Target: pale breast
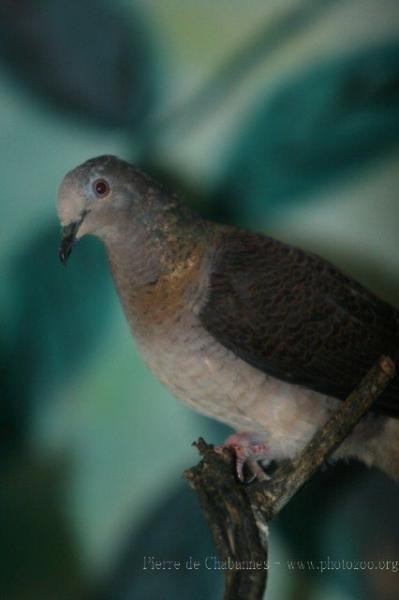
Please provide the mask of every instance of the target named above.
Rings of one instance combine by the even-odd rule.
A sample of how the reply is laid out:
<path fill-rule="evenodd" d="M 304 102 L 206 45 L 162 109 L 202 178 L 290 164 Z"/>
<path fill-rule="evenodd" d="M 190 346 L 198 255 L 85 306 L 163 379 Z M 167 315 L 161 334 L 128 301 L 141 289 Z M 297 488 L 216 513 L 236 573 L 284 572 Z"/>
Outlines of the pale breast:
<path fill-rule="evenodd" d="M 238 430 L 264 435 L 276 458 L 294 456 L 326 419 L 338 402 L 315 392 L 277 380 L 254 368 L 225 347 L 208 333 L 199 321 L 198 314 L 206 299 L 209 273 L 209 256 L 203 246 L 194 246 L 191 253 L 185 255 L 184 260 L 176 261 L 174 268 L 169 273 L 158 278 L 155 283 L 138 288 L 133 285 L 135 280 L 129 270 L 125 273 L 116 262 L 113 272 L 118 290 L 133 333 L 145 361 L 156 376 L 170 391 L 173 395 L 201 413 L 223 422 Z"/>
<path fill-rule="evenodd" d="M 194 311 L 182 315 L 155 338 L 142 338 L 137 341 L 145 361 L 156 376 L 173 395 L 197 411 L 230 425 L 236 430 L 264 434 L 276 458 L 290 457 L 296 454 L 312 436 L 317 428 L 323 423 L 338 402 L 312 391 L 277 380 L 254 368 L 228 350 L 203 329 Z"/>

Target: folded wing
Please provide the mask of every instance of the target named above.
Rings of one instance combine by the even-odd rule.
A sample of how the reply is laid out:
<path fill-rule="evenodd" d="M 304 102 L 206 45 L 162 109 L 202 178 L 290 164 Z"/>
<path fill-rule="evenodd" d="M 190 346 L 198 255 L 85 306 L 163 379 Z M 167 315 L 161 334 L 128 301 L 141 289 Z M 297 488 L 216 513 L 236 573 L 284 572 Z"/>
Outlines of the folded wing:
<path fill-rule="evenodd" d="M 341 399 L 345 398 L 381 354 L 396 353 L 399 343 L 399 312 L 321 258 L 267 237 L 227 228 L 223 233 L 215 255 L 210 278 L 209 296 L 200 314 L 201 323 L 217 340 L 251 365 L 273 376 Z M 399 382 L 397 377 L 375 404 L 379 411 L 399 417 Z"/>

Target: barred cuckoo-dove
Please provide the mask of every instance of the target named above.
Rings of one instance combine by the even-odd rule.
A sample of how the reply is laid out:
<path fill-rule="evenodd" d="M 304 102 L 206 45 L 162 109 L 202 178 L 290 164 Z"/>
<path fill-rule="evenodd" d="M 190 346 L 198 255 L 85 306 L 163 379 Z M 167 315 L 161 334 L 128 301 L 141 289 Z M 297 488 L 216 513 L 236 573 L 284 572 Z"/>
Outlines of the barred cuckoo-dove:
<path fill-rule="evenodd" d="M 146 363 L 162 383 L 177 397 L 194 409 L 229 425 L 237 431 L 224 442 L 235 451 L 237 475 L 242 479 L 244 463 L 260 476 L 259 464 L 296 456 L 382 353 L 395 353 L 399 345 L 399 312 L 322 258 L 266 236 L 207 221 L 197 215 L 154 180 L 135 167 L 113 156 L 106 155 L 89 160 L 68 173 L 60 185 L 58 196 L 58 212 L 62 227 L 60 258 L 65 263 L 76 240 L 87 234 L 96 235 L 105 245 L 115 285 L 137 345 Z M 399 478 L 399 380 L 397 376 L 335 453 L 332 458 L 355 458 L 371 466 L 376 466 L 395 478 Z"/>

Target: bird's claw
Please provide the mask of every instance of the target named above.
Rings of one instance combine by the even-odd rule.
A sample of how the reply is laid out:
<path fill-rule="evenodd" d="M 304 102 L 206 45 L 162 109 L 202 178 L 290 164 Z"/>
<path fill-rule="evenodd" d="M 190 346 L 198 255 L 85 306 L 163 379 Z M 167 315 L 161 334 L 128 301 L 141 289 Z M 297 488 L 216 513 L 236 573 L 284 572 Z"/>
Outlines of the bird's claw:
<path fill-rule="evenodd" d="M 270 461 L 270 451 L 269 446 L 265 443 L 252 443 L 245 434 L 235 434 L 227 439 L 225 443 L 214 448 L 215 452 L 221 453 L 227 448 L 233 451 L 235 458 L 235 473 L 239 481 L 243 483 L 251 483 L 256 479 L 260 481 L 264 481 L 270 479 L 259 463 L 259 461 Z M 250 473 L 250 479 L 246 478 L 244 473 L 245 465 Z"/>

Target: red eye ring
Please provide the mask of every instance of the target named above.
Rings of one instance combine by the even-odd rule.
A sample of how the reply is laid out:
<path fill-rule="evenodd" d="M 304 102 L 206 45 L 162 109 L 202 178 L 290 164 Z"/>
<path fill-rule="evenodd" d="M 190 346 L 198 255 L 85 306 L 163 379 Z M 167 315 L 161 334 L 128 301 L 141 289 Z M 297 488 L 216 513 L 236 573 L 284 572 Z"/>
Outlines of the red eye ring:
<path fill-rule="evenodd" d="M 109 194 L 110 188 L 109 184 L 106 180 L 101 178 L 93 182 L 93 190 L 96 196 L 100 198 L 104 198 L 105 197 Z"/>

